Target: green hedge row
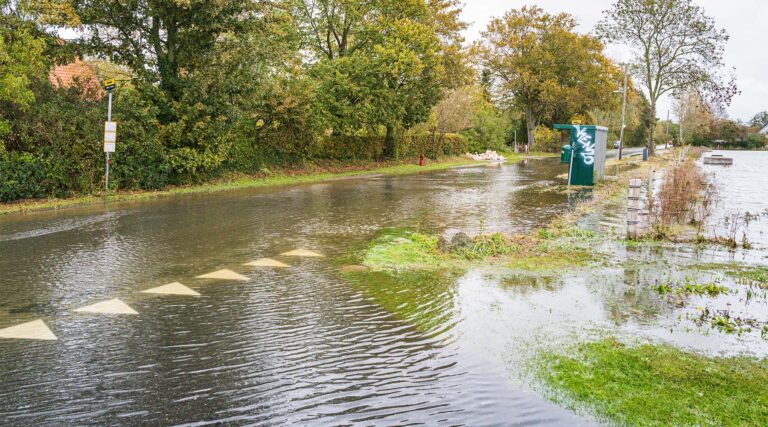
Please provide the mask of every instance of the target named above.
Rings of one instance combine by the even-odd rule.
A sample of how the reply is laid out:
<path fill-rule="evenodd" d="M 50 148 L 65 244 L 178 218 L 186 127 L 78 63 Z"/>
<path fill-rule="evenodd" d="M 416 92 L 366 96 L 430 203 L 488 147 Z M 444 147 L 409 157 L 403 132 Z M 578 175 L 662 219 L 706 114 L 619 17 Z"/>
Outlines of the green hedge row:
<path fill-rule="evenodd" d="M 112 157 L 110 186 L 122 189 L 160 189 L 169 185 L 199 182 L 227 172 L 255 173 L 269 168 L 298 162 L 324 159 L 344 161 L 381 159 L 384 148 L 384 137 L 354 136 L 333 136 L 310 142 L 304 149 L 280 150 L 272 144 L 261 143 L 257 140 L 233 142 L 224 154 L 182 148 L 168 149 L 149 134 L 141 132 L 132 136 L 137 130 L 123 123 L 117 151 Z M 104 161 L 97 135 L 90 140 L 80 139 L 67 144 L 63 141 L 40 147 L 35 152 L 17 151 L 0 152 L 0 201 L 5 202 L 21 199 L 52 197 L 63 197 L 99 191 L 103 185 Z M 400 158 L 417 158 L 422 153 L 429 158 L 466 153 L 468 144 L 465 137 L 453 134 L 439 135 L 402 135 L 398 139 Z M 93 132 L 98 135 L 99 129 L 94 127 Z M 149 137 L 144 139 L 135 136 Z"/>

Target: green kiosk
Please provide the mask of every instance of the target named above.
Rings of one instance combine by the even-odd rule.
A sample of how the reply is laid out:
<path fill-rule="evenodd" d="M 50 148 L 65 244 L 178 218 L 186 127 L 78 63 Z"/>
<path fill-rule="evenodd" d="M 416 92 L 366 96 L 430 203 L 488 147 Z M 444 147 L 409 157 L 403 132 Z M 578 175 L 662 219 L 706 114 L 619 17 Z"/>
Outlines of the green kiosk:
<path fill-rule="evenodd" d="M 604 179 L 607 145 L 608 127 L 574 124 L 570 125 L 556 124 L 553 129 L 570 132 L 570 144 L 563 147 L 561 154 L 561 162 L 569 164 L 569 185 L 590 186 Z"/>

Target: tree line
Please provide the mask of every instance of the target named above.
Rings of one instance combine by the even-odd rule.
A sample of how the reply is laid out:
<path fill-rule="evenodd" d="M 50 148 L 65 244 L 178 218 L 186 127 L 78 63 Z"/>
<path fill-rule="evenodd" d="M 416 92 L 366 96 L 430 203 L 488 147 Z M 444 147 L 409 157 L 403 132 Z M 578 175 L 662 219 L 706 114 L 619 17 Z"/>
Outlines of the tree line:
<path fill-rule="evenodd" d="M 105 107 L 104 91 L 92 79 L 81 78 L 63 86 L 48 75 L 54 66 L 84 59 L 99 78 L 116 77 L 113 117 L 119 122 L 118 145 L 111 183 L 123 189 L 155 189 L 170 185 L 193 183 L 234 173 L 259 173 L 272 167 L 324 160 L 341 161 L 429 157 L 503 148 L 517 139 L 535 150 L 558 151 L 561 141 L 550 125 L 576 119 L 599 124 L 616 124 L 623 78 L 620 66 L 604 55 L 605 42 L 631 38 L 622 31 L 628 13 L 660 14 L 659 10 L 637 10 L 632 4 L 674 5 L 677 14 L 705 24 L 695 35 L 678 35 L 663 43 L 709 43 L 716 48 L 704 63 L 696 49 L 671 56 L 658 52 L 637 58 L 632 69 L 639 86 L 629 84 L 626 141 L 636 145 L 653 142 L 656 123 L 655 101 L 665 92 L 692 88 L 726 99 L 732 92 L 708 71 L 723 64 L 717 53 L 727 37 L 689 0 L 619 0 L 593 35 L 577 33 L 575 17 L 566 13 L 550 14 L 537 7 L 514 9 L 491 22 L 478 42 L 467 44 L 460 0 L 98 0 L 0 0 L 0 200 L 93 193 L 103 185 L 101 138 Z M 662 76 L 670 70 L 660 65 L 641 73 L 643 60 L 675 64 L 674 78 Z M 55 34 L 64 27 L 79 35 L 77 39 L 64 42 Z M 679 76 L 682 65 L 698 74 L 685 79 Z M 674 35 L 684 28 L 677 25 L 665 31 Z M 656 77 L 662 83 L 647 86 Z"/>

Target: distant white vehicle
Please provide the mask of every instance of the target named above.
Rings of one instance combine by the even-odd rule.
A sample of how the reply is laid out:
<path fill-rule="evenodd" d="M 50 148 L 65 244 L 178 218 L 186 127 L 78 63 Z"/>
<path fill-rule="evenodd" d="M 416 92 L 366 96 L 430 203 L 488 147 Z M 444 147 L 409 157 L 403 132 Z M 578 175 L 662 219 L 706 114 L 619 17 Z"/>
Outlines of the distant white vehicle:
<path fill-rule="evenodd" d="M 620 146 L 620 140 L 619 142 L 618 140 L 613 143 L 613 147 L 614 149 L 618 149 Z"/>

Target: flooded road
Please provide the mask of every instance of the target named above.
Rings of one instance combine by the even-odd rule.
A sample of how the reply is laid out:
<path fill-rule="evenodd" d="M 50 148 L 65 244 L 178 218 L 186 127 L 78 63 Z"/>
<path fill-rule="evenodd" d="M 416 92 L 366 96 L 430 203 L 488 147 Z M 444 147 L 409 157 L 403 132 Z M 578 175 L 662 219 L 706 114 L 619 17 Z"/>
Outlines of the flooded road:
<path fill-rule="evenodd" d="M 179 197 L 168 200 L 92 207 L 0 219 L 0 328 L 42 319 L 57 341 L 0 340 L 0 423 L 4 425 L 121 424 L 201 425 L 219 423 L 267 425 L 424 424 L 478 425 L 541 424 L 577 425 L 585 422 L 513 384 L 502 367 L 466 344 L 454 328 L 418 329 L 375 304 L 361 289 L 341 279 L 336 259 L 363 243 L 382 227 L 412 227 L 432 232 L 525 231 L 545 223 L 568 206 L 567 196 L 551 189 L 554 177 L 564 171 L 555 159 L 545 159 L 512 165 L 473 167 L 417 176 L 363 178 L 309 185 Z M 117 298 L 137 314 L 76 313 L 81 307 Z M 140 292 L 176 281 L 201 295 L 154 295 Z M 267 257 L 286 264 L 288 268 L 250 267 L 242 264 Z M 216 280 L 196 277 L 223 269 L 232 270 L 232 278 Z M 279 255 L 299 248 L 323 254 L 323 258 Z M 455 288 L 446 298 L 462 298 Z"/>

